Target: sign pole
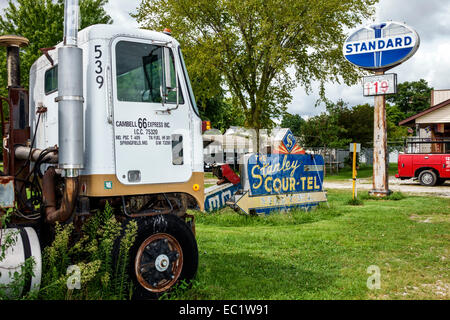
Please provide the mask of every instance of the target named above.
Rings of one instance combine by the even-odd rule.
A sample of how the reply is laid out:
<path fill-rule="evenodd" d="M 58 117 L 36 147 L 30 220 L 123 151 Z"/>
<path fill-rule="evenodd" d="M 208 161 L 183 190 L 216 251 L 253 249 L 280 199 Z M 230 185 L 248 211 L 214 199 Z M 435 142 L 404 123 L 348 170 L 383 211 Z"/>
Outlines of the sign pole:
<path fill-rule="evenodd" d="M 388 196 L 391 192 L 389 189 L 388 183 L 387 146 L 387 137 L 386 114 L 386 101 L 384 95 L 377 95 L 374 99 L 374 134 L 373 157 L 373 189 L 369 191 L 369 194 L 381 197 Z M 375 72 L 376 75 L 384 75 L 384 70 Z"/>
<path fill-rule="evenodd" d="M 387 78 L 384 72 L 402 63 L 415 54 L 420 44 L 420 37 L 414 29 L 402 23 L 391 21 L 387 21 L 363 27 L 352 33 L 345 41 L 343 47 L 343 53 L 345 58 L 351 63 L 366 70 L 370 70 L 375 72 L 375 77 L 363 80 L 363 89 L 364 95 L 375 95 L 374 108 L 373 179 L 373 189 L 368 193 L 376 196 L 383 197 L 393 193 L 388 189 L 387 133 L 385 99 L 385 94 L 390 94 L 395 93 L 396 81 L 395 75 Z M 394 92 L 392 92 L 392 84 L 394 88 Z"/>
<path fill-rule="evenodd" d="M 355 200 L 356 182 L 356 143 L 353 143 L 353 168 L 352 172 L 353 184 L 353 200 Z"/>

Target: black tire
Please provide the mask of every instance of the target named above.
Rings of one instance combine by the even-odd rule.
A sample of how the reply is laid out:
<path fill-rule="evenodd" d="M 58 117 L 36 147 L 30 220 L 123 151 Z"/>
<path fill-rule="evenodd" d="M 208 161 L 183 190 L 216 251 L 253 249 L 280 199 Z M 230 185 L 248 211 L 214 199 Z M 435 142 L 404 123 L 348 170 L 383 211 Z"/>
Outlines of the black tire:
<path fill-rule="evenodd" d="M 434 186 L 436 183 L 438 179 L 436 174 L 433 171 L 429 170 L 425 170 L 421 172 L 418 177 L 420 184 L 424 186 Z"/>
<path fill-rule="evenodd" d="M 196 274 L 198 266 L 198 249 L 195 237 L 192 231 L 184 221 L 178 217 L 172 214 L 165 214 L 148 217 L 137 218 L 138 228 L 138 233 L 134 244 L 130 250 L 130 254 L 129 271 L 130 277 L 133 282 L 133 299 L 155 299 L 161 296 L 163 293 L 168 292 L 178 283 L 182 280 L 188 281 L 194 278 Z M 167 258 L 169 264 L 163 272 L 157 270 L 156 262 L 161 255 Z M 158 281 L 159 277 L 163 277 L 159 282 L 167 286 L 154 286 L 149 282 Z M 157 249 L 152 248 L 150 254 L 148 249 L 151 245 L 155 245 Z M 144 266 L 149 269 L 142 273 L 138 270 L 143 270 Z M 181 251 L 175 248 L 181 248 Z M 176 251 L 177 255 L 173 255 Z M 177 271 L 172 273 L 173 270 Z"/>

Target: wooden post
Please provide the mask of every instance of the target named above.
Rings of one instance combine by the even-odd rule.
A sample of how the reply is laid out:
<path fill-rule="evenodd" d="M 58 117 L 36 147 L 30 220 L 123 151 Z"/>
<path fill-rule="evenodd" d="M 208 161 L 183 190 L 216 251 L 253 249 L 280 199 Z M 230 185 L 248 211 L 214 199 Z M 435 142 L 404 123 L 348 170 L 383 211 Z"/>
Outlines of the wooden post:
<path fill-rule="evenodd" d="M 356 186 L 356 143 L 353 143 L 353 163 L 352 170 L 353 188 L 353 196 L 352 194 L 353 200 L 355 200 Z"/>
<path fill-rule="evenodd" d="M 369 191 L 369 194 L 381 197 L 388 196 L 391 192 L 389 189 L 388 181 L 389 177 L 388 178 L 387 147 L 387 129 L 386 120 L 385 95 L 377 95 L 374 99 L 374 130 L 373 163 L 373 189 Z M 384 71 L 377 71 L 375 75 L 384 75 Z"/>

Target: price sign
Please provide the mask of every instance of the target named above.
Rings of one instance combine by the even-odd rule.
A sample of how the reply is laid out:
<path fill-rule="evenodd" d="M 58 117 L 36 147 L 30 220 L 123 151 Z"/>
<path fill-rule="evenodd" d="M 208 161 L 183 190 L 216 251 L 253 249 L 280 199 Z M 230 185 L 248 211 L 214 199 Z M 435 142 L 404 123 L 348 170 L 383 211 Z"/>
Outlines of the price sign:
<path fill-rule="evenodd" d="M 364 96 L 373 96 L 382 95 L 393 94 L 397 93 L 397 74 L 383 74 L 385 75 L 380 75 L 363 77 L 363 92 Z"/>

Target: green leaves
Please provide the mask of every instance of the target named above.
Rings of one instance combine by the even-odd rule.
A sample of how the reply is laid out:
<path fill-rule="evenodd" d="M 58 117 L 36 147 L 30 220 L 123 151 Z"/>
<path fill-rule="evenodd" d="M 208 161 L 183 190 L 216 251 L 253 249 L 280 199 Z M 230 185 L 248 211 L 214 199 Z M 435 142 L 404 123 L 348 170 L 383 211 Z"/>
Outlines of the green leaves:
<path fill-rule="evenodd" d="M 301 116 L 297 114 L 293 114 L 285 113 L 283 117 L 283 119 L 280 126 L 283 128 L 289 128 L 295 136 L 300 136 L 302 133 L 302 128 L 305 122 L 306 122 Z"/>
<path fill-rule="evenodd" d="M 423 79 L 416 81 L 408 82 L 404 82 L 398 85 L 397 90 L 397 94 L 388 96 L 386 100 L 391 103 L 392 103 L 398 108 L 397 113 L 399 111 L 403 113 L 403 117 L 400 119 L 394 119 L 399 121 L 416 114 L 430 107 L 431 87 L 429 87 L 427 81 Z"/>
<path fill-rule="evenodd" d="M 96 213 L 87 220 L 83 226 L 81 235 L 77 234 L 72 223 L 64 226 L 57 224 L 55 228 L 55 238 L 51 245 L 45 248 L 43 252 L 43 267 L 41 288 L 37 296 L 41 299 L 127 299 L 131 291 L 131 283 L 128 277 L 127 268 L 129 264 L 129 251 L 135 240 L 137 233 L 137 225 L 135 221 L 129 221 L 126 225 L 117 221 L 111 206 L 107 203 L 104 210 Z M 67 272 L 69 266 L 75 266 L 80 269 L 81 283 L 81 289 L 77 290 L 68 289 L 66 284 L 69 276 Z"/>
<path fill-rule="evenodd" d="M 314 80 L 323 83 L 327 81 L 338 82 L 342 80 L 348 85 L 357 81 L 357 72 L 342 56 L 341 47 L 345 37 L 344 30 L 351 28 L 373 13 L 373 5 L 378 0 L 288 0 L 280 1 L 244 0 L 240 1 L 228 0 L 176 0 L 172 1 L 160 0 L 143 0 L 134 16 L 143 28 L 161 30 L 165 27 L 170 27 L 174 36 L 182 44 L 191 78 L 198 79 L 194 85 L 194 91 L 198 97 L 215 95 L 214 88 L 224 88 L 237 101 L 246 119 L 246 125 L 257 129 L 273 127 L 274 123 L 272 119 L 281 117 L 292 98 L 291 91 L 298 85 L 302 85 L 308 90 Z M 288 72 L 291 67 L 295 72 Z"/>

